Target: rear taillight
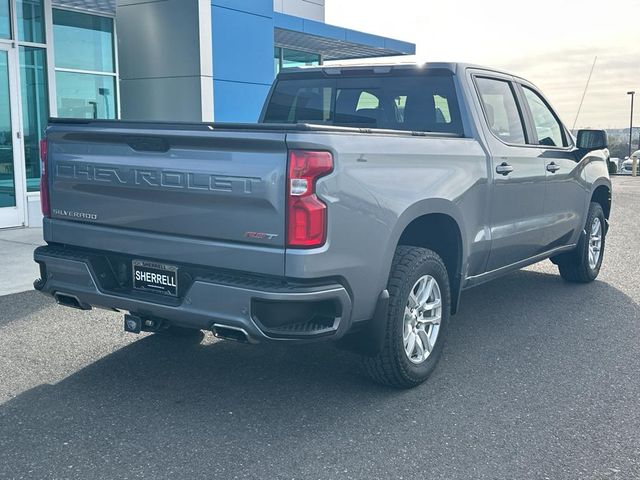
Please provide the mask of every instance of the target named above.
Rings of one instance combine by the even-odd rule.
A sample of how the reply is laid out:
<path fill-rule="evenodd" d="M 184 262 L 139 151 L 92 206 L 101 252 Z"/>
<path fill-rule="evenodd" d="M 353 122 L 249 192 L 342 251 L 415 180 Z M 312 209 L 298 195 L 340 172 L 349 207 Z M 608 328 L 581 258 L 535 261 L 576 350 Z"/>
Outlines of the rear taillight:
<path fill-rule="evenodd" d="M 49 189 L 48 172 L 47 159 L 48 145 L 46 139 L 41 139 L 40 142 L 41 177 L 40 182 L 40 189 L 41 209 L 44 217 L 50 217 L 50 202 Z"/>
<path fill-rule="evenodd" d="M 326 240 L 327 218 L 327 206 L 316 196 L 316 183 L 319 178 L 331 172 L 333 168 L 333 158 L 331 153 L 322 151 L 292 150 L 289 155 L 287 203 L 287 246 L 295 248 L 315 248 L 323 245 Z"/>

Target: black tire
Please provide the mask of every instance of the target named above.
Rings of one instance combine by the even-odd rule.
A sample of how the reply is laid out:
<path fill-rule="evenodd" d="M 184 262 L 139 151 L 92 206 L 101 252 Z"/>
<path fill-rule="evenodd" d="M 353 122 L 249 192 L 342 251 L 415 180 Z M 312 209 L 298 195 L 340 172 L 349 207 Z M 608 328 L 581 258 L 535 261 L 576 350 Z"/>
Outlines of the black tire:
<path fill-rule="evenodd" d="M 187 339 L 199 342 L 204 338 L 204 333 L 202 330 L 191 328 L 175 326 L 176 325 L 169 325 L 169 326 L 162 328 L 155 333 L 159 336 L 176 338 Z"/>
<path fill-rule="evenodd" d="M 574 251 L 561 256 L 557 260 L 559 271 L 561 276 L 565 281 L 573 283 L 589 283 L 596 279 L 599 273 L 602 263 L 605 249 L 606 231 L 605 217 L 601 205 L 591 201 L 585 226 L 586 235 L 582 235 L 580 242 Z M 600 221 L 601 229 L 601 247 L 599 257 L 594 269 L 590 267 L 589 260 L 589 248 L 591 228 L 596 218 Z"/>
<path fill-rule="evenodd" d="M 389 304 L 383 347 L 376 357 L 363 357 L 363 362 L 366 373 L 376 382 L 398 388 L 410 388 L 420 385 L 430 376 L 441 356 L 445 342 L 451 302 L 450 286 L 446 268 L 441 258 L 433 251 L 423 248 L 399 246 L 396 250 L 388 282 Z M 429 275 L 435 279 L 440 289 L 442 305 L 440 329 L 434 346 L 429 356 L 420 364 L 412 363 L 405 352 L 403 338 L 404 314 L 410 292 L 417 281 L 424 275 Z"/>

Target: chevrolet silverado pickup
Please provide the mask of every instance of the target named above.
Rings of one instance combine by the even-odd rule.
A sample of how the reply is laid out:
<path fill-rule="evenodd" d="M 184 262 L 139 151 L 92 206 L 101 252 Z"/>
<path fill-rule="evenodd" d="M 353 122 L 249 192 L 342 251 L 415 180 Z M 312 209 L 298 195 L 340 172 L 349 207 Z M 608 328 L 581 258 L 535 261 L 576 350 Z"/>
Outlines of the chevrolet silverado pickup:
<path fill-rule="evenodd" d="M 463 64 L 433 63 L 421 65 L 322 67 L 281 71 L 269 94 L 258 124 L 198 124 L 52 119 L 41 146 L 42 168 L 41 195 L 46 245 L 34 251 L 41 274 L 34 288 L 55 298 L 60 305 L 86 310 L 97 307 L 123 312 L 126 331 L 201 337 L 203 331 L 244 343 L 332 341 L 361 354 L 365 368 L 374 380 L 403 389 L 418 385 L 429 376 L 441 356 L 450 317 L 456 312 L 463 290 L 548 258 L 567 282 L 593 282 L 601 269 L 611 203 L 611 185 L 607 169 L 607 143 L 603 132 L 582 130 L 576 140 L 538 89 L 526 80 L 495 70 Z"/>

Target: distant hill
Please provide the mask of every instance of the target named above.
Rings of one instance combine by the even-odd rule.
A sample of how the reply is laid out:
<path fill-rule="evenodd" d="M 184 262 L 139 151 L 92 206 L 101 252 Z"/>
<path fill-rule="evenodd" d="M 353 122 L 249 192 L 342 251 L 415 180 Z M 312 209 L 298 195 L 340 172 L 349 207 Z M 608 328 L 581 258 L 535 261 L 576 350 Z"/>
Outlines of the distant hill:
<path fill-rule="evenodd" d="M 623 159 L 629 155 L 629 128 L 624 129 L 607 129 L 607 133 L 609 142 L 609 149 L 612 157 L 615 157 Z M 632 151 L 640 149 L 640 128 L 635 128 L 634 126 L 632 138 Z"/>

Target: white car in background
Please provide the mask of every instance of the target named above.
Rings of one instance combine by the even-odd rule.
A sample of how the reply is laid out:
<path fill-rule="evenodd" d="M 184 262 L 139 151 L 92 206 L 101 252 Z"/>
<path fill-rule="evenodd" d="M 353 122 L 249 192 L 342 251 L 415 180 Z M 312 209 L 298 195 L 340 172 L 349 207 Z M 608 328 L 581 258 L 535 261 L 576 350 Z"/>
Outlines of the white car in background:
<path fill-rule="evenodd" d="M 615 157 L 613 158 L 609 158 L 608 162 L 614 165 L 615 167 L 615 172 L 612 172 L 610 169 L 610 173 L 618 173 L 622 167 L 622 162 L 620 158 Z"/>
<path fill-rule="evenodd" d="M 629 157 L 625 159 L 620 168 L 619 171 L 620 174 L 631 175 L 632 171 L 633 159 L 637 159 L 637 173 L 640 174 L 640 150 L 637 150 Z"/>

